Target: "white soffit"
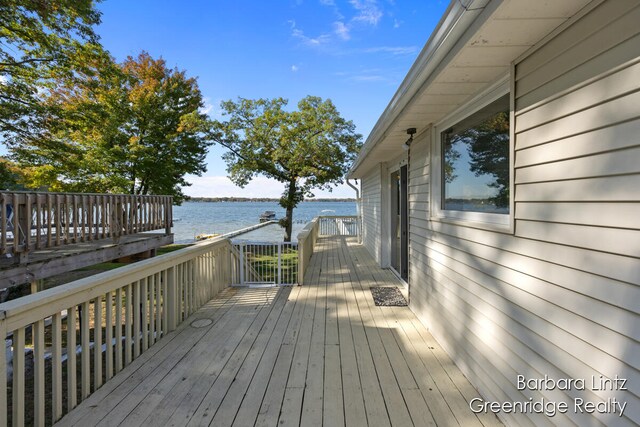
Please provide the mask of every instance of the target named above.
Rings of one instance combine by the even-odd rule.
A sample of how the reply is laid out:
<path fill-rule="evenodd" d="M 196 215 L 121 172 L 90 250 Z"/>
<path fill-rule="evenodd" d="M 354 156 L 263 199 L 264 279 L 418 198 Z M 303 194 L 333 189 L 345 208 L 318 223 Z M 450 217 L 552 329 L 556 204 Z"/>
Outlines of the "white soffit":
<path fill-rule="evenodd" d="M 444 40 L 433 35 L 419 56 L 395 95 L 369 136 L 349 175 L 350 178 L 360 178 L 374 166 L 398 154 L 407 138 L 406 128 L 415 127 L 419 134 L 432 124 L 437 122 L 485 88 L 509 72 L 511 62 L 587 5 L 591 0 L 491 0 L 487 3 L 483 1 L 453 0 L 435 33 L 447 30 Z M 423 75 L 426 68 L 432 68 L 430 75 Z M 468 11 L 459 8 L 467 4 Z M 464 16 L 473 13 L 472 19 Z M 429 46 L 435 43 L 439 46 Z"/>

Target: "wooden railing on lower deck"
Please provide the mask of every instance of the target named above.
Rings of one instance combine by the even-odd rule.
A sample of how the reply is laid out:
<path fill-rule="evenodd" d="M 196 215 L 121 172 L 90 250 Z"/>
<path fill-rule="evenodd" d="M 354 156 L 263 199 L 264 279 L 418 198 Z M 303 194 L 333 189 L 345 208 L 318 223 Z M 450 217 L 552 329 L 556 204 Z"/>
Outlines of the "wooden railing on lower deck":
<path fill-rule="evenodd" d="M 120 236 L 142 232 L 163 229 L 168 235 L 171 231 L 172 213 L 172 196 L 124 195 L 71 193 L 19 192 L 0 191 L 0 255 L 24 255 L 33 250 L 109 238 L 117 240 Z"/>
<path fill-rule="evenodd" d="M 191 247 L 160 256 L 11 301 L 0 305 L 0 338 L 4 341 L 7 336 L 13 344 L 6 355 L 4 347 L 0 348 L 0 427 L 7 425 L 20 426 L 26 424 L 43 425 L 55 422 L 150 347 L 159 339 L 176 328 L 179 323 L 230 284 L 230 241 L 224 237 L 200 243 Z M 31 355 L 24 349 L 32 349 Z M 8 382 L 7 371 L 12 378 Z"/>

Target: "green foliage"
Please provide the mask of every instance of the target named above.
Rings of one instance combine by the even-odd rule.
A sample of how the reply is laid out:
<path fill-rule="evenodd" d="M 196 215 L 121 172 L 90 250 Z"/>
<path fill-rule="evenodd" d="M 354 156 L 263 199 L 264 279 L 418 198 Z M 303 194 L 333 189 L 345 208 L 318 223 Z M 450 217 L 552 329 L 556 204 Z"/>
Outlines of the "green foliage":
<path fill-rule="evenodd" d="M 287 100 L 281 98 L 249 100 L 240 98 L 237 102 L 229 100 L 221 104 L 223 115 L 228 116 L 228 120 L 215 122 L 212 139 L 229 150 L 224 156 L 230 179 L 236 184 L 242 187 L 259 174 L 286 184 L 280 205 L 286 209 L 286 216 L 280 223 L 286 229 L 285 241 L 290 241 L 292 212 L 294 207 L 306 197 L 313 197 L 312 189 L 330 189 L 340 183 L 361 146 L 361 135 L 357 134 L 353 123 L 342 118 L 331 101 L 312 96 L 308 96 L 299 102 L 295 111 L 286 111 Z"/>
<path fill-rule="evenodd" d="M 447 137 L 445 148 L 445 182 L 451 182 L 456 178 L 454 166 L 460 155 L 454 147 L 458 142 L 465 145 L 470 159 L 469 167 L 476 177 L 483 176 L 491 176 L 493 181 L 487 185 L 498 190 L 496 196 L 488 199 L 497 207 L 503 208 L 509 206 L 509 190 L 510 186 L 509 163 L 509 112 L 499 112 L 478 124 L 452 137 Z"/>
<path fill-rule="evenodd" d="M 24 188 L 22 184 L 23 181 L 22 172 L 19 167 L 12 162 L 0 156 L 0 190 L 23 190 Z"/>
<path fill-rule="evenodd" d="M 187 77 L 184 71 L 167 68 L 164 60 L 151 58 L 145 51 L 135 58 L 129 56 L 123 64 L 116 64 L 106 52 L 91 57 L 73 79 L 59 79 L 55 90 L 48 94 L 44 102 L 51 107 L 45 130 L 35 138 L 19 138 L 12 145 L 12 154 L 22 164 L 39 172 L 40 181 L 30 182 L 30 186 L 45 186 L 64 191 L 110 192 L 138 194 L 173 194 L 175 203 L 180 203 L 184 198 L 181 187 L 189 185 L 183 177 L 187 174 L 200 174 L 206 170 L 204 161 L 209 144 L 206 139 L 208 122 L 206 115 L 200 112 L 203 101 L 196 79 Z"/>
<path fill-rule="evenodd" d="M 56 79 L 64 78 L 73 78 L 76 71 L 84 68 L 84 59 L 99 47 L 93 28 L 100 20 L 100 14 L 95 8 L 95 0 L 2 0 L 0 5 L 0 137 L 6 140 L 38 133 L 45 122 L 47 105 L 40 102 L 42 96 L 54 88 Z"/>

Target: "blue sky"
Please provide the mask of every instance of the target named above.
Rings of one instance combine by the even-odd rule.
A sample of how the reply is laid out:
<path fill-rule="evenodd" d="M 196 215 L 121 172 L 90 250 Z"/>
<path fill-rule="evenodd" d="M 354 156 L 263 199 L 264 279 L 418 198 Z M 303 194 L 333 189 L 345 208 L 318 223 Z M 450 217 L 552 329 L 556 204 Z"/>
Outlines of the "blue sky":
<path fill-rule="evenodd" d="M 219 102 L 227 99 L 285 97 L 292 107 L 307 94 L 331 99 L 345 118 L 353 120 L 359 133 L 366 137 L 393 95 L 448 5 L 444 0 L 405 1 L 399 0 L 306 0 L 232 1 L 106 0 L 98 6 L 103 13 L 102 22 L 98 29 L 103 45 L 120 61 L 145 49 L 154 57 L 163 57 L 169 66 L 186 70 L 188 76 L 196 76 L 207 104 L 207 113 L 214 118 L 219 118 Z M 191 196 L 216 196 L 279 197 L 283 189 L 281 184 L 258 179 L 243 190 L 233 186 L 226 176 L 226 166 L 220 157 L 224 149 L 214 146 L 207 157 L 208 171 L 203 177 L 188 177 L 194 185 L 185 190 Z M 317 197 L 354 197 L 353 190 L 343 185 L 332 193 L 316 192 Z"/>

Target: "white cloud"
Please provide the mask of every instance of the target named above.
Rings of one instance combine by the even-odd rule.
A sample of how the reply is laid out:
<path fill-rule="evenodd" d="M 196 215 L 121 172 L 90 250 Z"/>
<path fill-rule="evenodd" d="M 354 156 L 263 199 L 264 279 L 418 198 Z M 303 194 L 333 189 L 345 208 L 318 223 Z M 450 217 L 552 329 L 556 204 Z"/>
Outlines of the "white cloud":
<path fill-rule="evenodd" d="M 236 197 L 259 198 L 263 197 L 272 198 L 280 198 L 284 190 L 284 184 L 261 176 L 255 178 L 244 188 L 237 187 L 225 176 L 188 176 L 187 181 L 192 182 L 192 186 L 183 189 L 186 194 L 192 197 Z M 342 198 L 351 198 L 355 197 L 355 191 L 346 185 L 341 185 L 332 192 L 324 191 L 313 191 L 315 197 Z"/>
<path fill-rule="evenodd" d="M 203 100 L 204 106 L 198 111 L 202 114 L 206 114 L 208 115 L 214 108 L 213 104 L 211 103 L 209 98 L 208 97 L 204 97 Z"/>
<path fill-rule="evenodd" d="M 350 78 L 352 80 L 360 82 L 374 82 L 383 81 L 387 79 L 383 76 L 381 75 L 371 74 L 364 74 L 360 75 L 356 75 Z"/>
<path fill-rule="evenodd" d="M 416 46 L 382 46 L 378 47 L 367 48 L 363 51 L 366 53 L 388 53 L 392 55 L 410 55 L 416 53 L 418 49 Z"/>
<path fill-rule="evenodd" d="M 342 40 L 349 40 L 350 38 L 350 30 L 344 23 L 340 21 L 336 21 L 333 25 L 334 25 L 334 33 L 339 36 Z"/>
<path fill-rule="evenodd" d="M 0 84 L 4 84 L 3 85 L 7 83 L 8 82 L 8 78 L 2 75 L 0 75 Z"/>
<path fill-rule="evenodd" d="M 323 34 L 315 38 L 306 36 L 303 31 L 295 27 L 292 31 L 292 36 L 300 40 L 304 45 L 311 46 L 318 46 L 326 44 L 330 41 L 331 37 L 329 34 Z"/>
<path fill-rule="evenodd" d="M 297 72 L 299 69 L 296 65 L 292 65 L 291 67 L 291 71 L 293 72 Z"/>
<path fill-rule="evenodd" d="M 326 6 L 335 6 L 335 1 L 333 0 L 320 0 L 320 4 Z"/>
<path fill-rule="evenodd" d="M 393 27 L 395 28 L 399 28 L 401 26 L 402 22 L 403 21 L 399 21 L 396 19 L 394 19 L 394 23 Z"/>
<path fill-rule="evenodd" d="M 350 0 L 350 4 L 359 12 L 353 19 L 354 22 L 360 22 L 371 25 L 377 25 L 381 18 L 382 18 L 383 14 L 378 5 L 376 0 Z"/>

